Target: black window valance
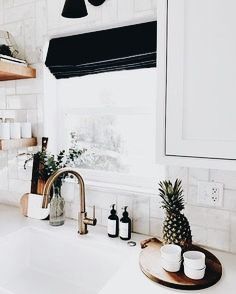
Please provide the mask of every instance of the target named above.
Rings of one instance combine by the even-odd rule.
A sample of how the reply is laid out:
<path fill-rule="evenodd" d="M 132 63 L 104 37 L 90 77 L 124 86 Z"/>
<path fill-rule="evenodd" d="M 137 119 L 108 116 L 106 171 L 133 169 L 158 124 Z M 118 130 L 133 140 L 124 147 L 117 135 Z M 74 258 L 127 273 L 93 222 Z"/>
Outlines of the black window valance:
<path fill-rule="evenodd" d="M 45 64 L 50 70 L 53 75 L 58 79 L 99 73 L 104 72 L 152 67 L 156 66 L 157 25 L 156 21 L 111 29 L 88 33 L 65 37 L 57 38 L 50 40 L 49 47 Z"/>

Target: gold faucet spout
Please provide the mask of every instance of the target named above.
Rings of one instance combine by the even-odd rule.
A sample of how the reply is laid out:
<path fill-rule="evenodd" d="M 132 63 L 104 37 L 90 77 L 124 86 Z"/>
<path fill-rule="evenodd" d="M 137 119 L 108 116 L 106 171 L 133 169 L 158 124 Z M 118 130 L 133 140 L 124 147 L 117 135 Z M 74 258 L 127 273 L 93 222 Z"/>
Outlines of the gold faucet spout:
<path fill-rule="evenodd" d="M 97 221 L 95 217 L 95 207 L 94 209 L 93 218 L 87 218 L 86 208 L 85 201 L 85 186 L 84 181 L 81 175 L 74 169 L 65 167 L 60 169 L 52 174 L 47 181 L 44 187 L 43 194 L 43 208 L 47 208 L 49 203 L 50 193 L 52 187 L 54 183 L 58 178 L 60 176 L 66 173 L 72 174 L 73 175 L 77 178 L 79 186 L 80 186 L 80 204 L 79 223 L 79 233 L 82 234 L 86 234 L 88 233 L 87 226 L 91 225 L 95 226 Z"/>

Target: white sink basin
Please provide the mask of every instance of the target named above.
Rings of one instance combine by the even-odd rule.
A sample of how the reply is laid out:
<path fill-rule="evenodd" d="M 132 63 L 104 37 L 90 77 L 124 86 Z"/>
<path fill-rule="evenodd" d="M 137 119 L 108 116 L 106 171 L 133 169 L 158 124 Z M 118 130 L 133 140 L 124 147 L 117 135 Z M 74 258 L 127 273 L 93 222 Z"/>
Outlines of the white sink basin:
<path fill-rule="evenodd" d="M 110 278 L 115 274 L 125 257 L 121 258 L 121 252 L 114 252 L 114 249 L 106 244 L 94 243 L 83 238 L 75 237 L 74 239 L 66 238 L 57 234 L 34 228 L 24 228 L 1 239 L 0 240 L 0 293 L 9 294 L 94 294 L 99 292 Z"/>

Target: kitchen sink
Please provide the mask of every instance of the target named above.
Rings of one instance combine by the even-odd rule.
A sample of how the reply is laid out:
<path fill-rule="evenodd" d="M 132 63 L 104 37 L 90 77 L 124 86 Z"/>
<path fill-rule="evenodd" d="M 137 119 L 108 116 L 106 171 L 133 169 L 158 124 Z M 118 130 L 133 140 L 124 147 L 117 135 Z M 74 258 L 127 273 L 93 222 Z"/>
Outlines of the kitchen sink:
<path fill-rule="evenodd" d="M 84 238 L 76 235 L 72 238 L 61 236 L 50 231 L 45 230 L 32 227 L 27 227 L 13 233 L 5 237 L 0 239 L 0 293 L 5 294 L 78 294 L 94 294 L 99 292 L 120 267 L 123 259 L 125 259 L 124 254 L 105 244 L 93 242 L 90 238 Z"/>

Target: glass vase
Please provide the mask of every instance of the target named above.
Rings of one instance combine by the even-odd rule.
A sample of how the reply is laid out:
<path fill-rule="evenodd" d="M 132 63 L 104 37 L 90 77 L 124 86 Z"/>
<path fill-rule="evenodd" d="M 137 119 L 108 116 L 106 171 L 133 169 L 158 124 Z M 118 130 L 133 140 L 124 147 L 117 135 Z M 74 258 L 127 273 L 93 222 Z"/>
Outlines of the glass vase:
<path fill-rule="evenodd" d="M 53 226 L 60 226 L 64 224 L 65 220 L 65 201 L 63 197 L 61 195 L 61 191 L 60 187 L 54 187 L 54 190 L 53 195 L 50 202 L 50 209 L 49 224 Z"/>

